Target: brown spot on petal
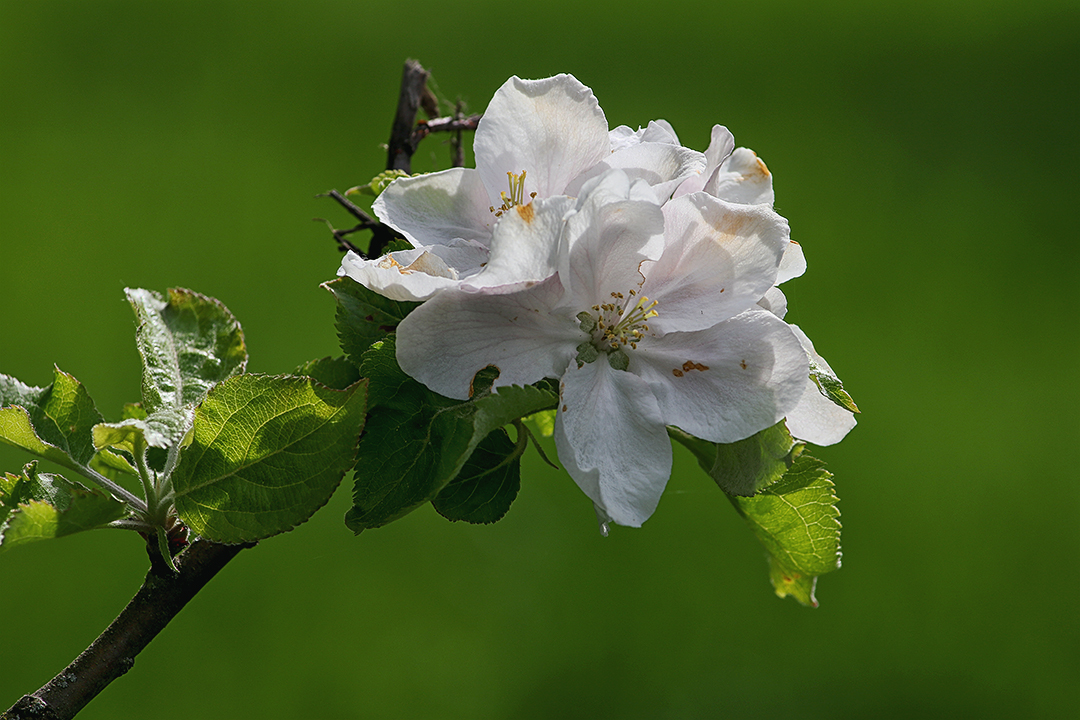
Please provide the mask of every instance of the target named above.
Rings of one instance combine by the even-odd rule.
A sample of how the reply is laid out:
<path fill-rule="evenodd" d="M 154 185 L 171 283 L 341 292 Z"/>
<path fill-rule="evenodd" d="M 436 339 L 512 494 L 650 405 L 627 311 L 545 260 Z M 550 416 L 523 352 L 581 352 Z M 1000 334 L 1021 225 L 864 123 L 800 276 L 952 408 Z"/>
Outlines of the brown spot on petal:
<path fill-rule="evenodd" d="M 705 371 L 709 369 L 708 366 L 706 366 L 700 363 L 695 363 L 693 368 L 699 371 Z"/>
<path fill-rule="evenodd" d="M 748 367 L 744 359 L 740 363 L 741 368 L 745 370 Z"/>
<path fill-rule="evenodd" d="M 563 405 L 561 409 L 563 413 L 567 412 L 568 409 L 566 405 Z"/>
<path fill-rule="evenodd" d="M 756 157 L 756 162 L 758 167 L 758 171 L 763 175 L 767 177 L 771 175 L 766 165 L 760 158 Z"/>
<path fill-rule="evenodd" d="M 672 370 L 674 376 L 677 377 L 681 377 L 685 374 L 684 373 L 683 371 L 677 368 Z"/>
<path fill-rule="evenodd" d="M 531 223 L 535 216 L 535 212 L 530 203 L 525 205 L 519 205 L 515 208 L 523 220 L 527 223 Z"/>

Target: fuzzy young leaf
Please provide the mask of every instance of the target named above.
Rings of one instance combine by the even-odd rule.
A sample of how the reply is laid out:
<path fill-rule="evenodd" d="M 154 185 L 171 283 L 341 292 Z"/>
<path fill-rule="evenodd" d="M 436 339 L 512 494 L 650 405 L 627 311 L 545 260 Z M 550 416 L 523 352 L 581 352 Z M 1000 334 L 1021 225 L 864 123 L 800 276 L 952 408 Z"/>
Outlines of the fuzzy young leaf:
<path fill-rule="evenodd" d="M 493 431 L 479 443 L 456 477 L 442 489 L 431 502 L 436 511 L 451 521 L 463 520 L 470 523 L 485 524 L 494 523 L 503 517 L 516 497 L 520 488 L 520 458 L 526 444 L 511 442 L 505 430 L 500 428 Z"/>
<path fill-rule="evenodd" d="M 397 326 L 420 303 L 389 300 L 347 277 L 342 277 L 322 285 L 334 295 L 337 302 L 336 327 L 341 346 L 347 357 L 359 367 L 363 361 L 363 355 L 373 343 L 383 338 Z"/>
<path fill-rule="evenodd" d="M 75 377 L 54 368 L 54 383 L 44 388 L 28 386 L 7 375 L 0 376 L 0 440 L 76 470 L 87 466 L 96 452 L 91 439 L 91 428 L 103 420 L 82 384 Z"/>
<path fill-rule="evenodd" d="M 241 327 L 224 305 L 216 300 L 185 289 L 169 289 L 167 300 L 154 291 L 127 288 L 126 293 L 138 320 L 137 343 L 143 362 L 143 408 L 148 426 L 163 434 L 171 445 L 178 444 L 190 428 L 191 418 L 190 409 L 200 402 L 214 385 L 242 371 L 246 365 L 247 354 Z"/>
<path fill-rule="evenodd" d="M 33 541 L 59 537 L 100 527 L 124 516 L 127 506 L 98 490 L 90 490 L 59 475 L 36 473 L 34 463 L 28 464 L 22 477 L 9 474 L 0 479 L 0 551 Z"/>
<path fill-rule="evenodd" d="M 346 516 L 346 525 L 356 532 L 388 524 L 436 497 L 445 486 L 457 477 L 479 443 L 493 431 L 521 417 L 555 405 L 558 395 L 546 389 L 514 386 L 480 393 L 469 401 L 452 400 L 436 394 L 402 372 L 396 361 L 393 335 L 376 344 L 365 354 L 361 372 L 371 383 L 369 428 L 362 438 L 355 471 L 354 506 Z"/>
<path fill-rule="evenodd" d="M 796 441 L 789 433 L 783 421 L 741 441 L 726 444 L 714 443 L 696 438 L 676 428 L 669 428 L 669 435 L 692 452 L 698 460 L 699 464 L 728 495 L 751 496 L 781 479 L 804 448 L 804 444 Z"/>
<path fill-rule="evenodd" d="M 192 442 L 184 451 L 172 477 L 176 509 L 181 519 L 198 534 L 215 542 L 236 543 L 253 541 L 284 532 L 307 520 L 319 508 L 325 504 L 354 460 L 357 442 L 364 420 L 366 383 L 362 381 L 344 390 L 334 390 L 305 377 L 241 375 L 214 386 L 196 412 Z"/>
<path fill-rule="evenodd" d="M 732 503 L 749 524 L 770 555 L 770 576 L 777 594 L 781 597 L 791 594 L 802 604 L 818 606 L 813 592 L 817 576 L 835 570 L 840 566 L 840 523 L 831 475 L 820 460 L 803 453 L 780 480 L 753 497 L 728 496 Z"/>

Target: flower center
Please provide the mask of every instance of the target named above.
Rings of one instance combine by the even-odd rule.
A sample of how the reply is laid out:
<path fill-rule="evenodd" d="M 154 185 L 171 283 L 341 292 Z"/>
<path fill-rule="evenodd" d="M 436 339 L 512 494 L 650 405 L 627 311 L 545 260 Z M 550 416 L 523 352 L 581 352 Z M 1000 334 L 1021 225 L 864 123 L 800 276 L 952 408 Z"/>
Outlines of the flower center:
<path fill-rule="evenodd" d="M 501 217 L 502 214 L 516 206 L 527 204 L 524 197 L 524 191 L 526 171 L 522 170 L 520 174 L 516 174 L 511 172 L 507 172 L 508 178 L 509 192 L 505 191 L 501 192 L 502 205 L 497 208 L 493 206 L 489 206 L 489 211 L 493 213 L 496 217 Z M 534 192 L 529 195 L 529 201 L 535 198 L 537 193 Z"/>
<path fill-rule="evenodd" d="M 655 309 L 659 302 L 637 294 L 635 290 L 629 290 L 629 299 L 621 293 L 611 293 L 612 302 L 594 305 L 591 312 L 583 311 L 576 316 L 582 330 L 592 335 L 592 339 L 580 345 L 578 359 L 584 362 L 591 362 L 597 358 L 600 352 L 607 353 L 613 365 L 624 369 L 628 359 L 622 351 L 627 346 L 636 350 L 638 341 L 649 331 L 648 320 L 659 315 Z"/>

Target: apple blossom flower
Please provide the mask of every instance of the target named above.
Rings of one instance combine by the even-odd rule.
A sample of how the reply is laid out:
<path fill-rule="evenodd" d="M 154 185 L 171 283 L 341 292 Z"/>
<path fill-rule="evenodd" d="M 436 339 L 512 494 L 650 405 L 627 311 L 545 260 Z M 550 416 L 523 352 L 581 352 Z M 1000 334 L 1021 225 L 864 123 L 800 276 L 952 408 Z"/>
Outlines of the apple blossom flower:
<path fill-rule="evenodd" d="M 606 118 L 591 90 L 572 76 L 564 74 L 541 80 L 523 80 L 513 76 L 494 95 L 477 128 L 474 144 L 476 169 L 459 168 L 395 180 L 377 198 L 372 208 L 381 221 L 401 232 L 415 248 L 368 260 L 350 251 L 343 260 L 339 275 L 347 275 L 394 300 L 424 300 L 441 288 L 462 286 L 469 291 L 490 286 L 496 276 L 476 277 L 489 259 L 489 249 L 500 218 L 509 211 L 535 200 L 577 195 L 586 182 L 610 169 L 621 168 L 630 178 L 644 180 L 658 201 L 666 200 L 686 179 L 700 174 L 707 164 L 703 154 L 671 143 L 642 139 L 628 145 L 612 144 Z M 540 280 L 544 277 L 519 277 L 519 281 Z"/>
<path fill-rule="evenodd" d="M 764 162 L 752 151 L 746 148 L 735 149 L 734 138 L 724 126 L 716 125 L 712 128 L 710 145 L 705 153 L 707 165 L 704 171 L 683 181 L 674 194 L 675 198 L 694 192 L 700 191 L 732 203 L 773 205 L 774 197 L 771 174 Z M 857 424 L 853 412 L 829 398 L 809 374 L 799 401 L 786 417 L 787 427 L 795 438 L 818 445 L 830 445 L 839 442 Z M 612 143 L 625 147 L 648 140 L 679 144 L 677 133 L 666 121 L 657 120 L 635 132 L 623 125 L 611 131 Z M 775 284 L 780 284 L 803 274 L 807 268 L 801 245 L 791 240 L 783 253 Z M 758 300 L 758 305 L 783 319 L 787 309 L 787 300 L 779 287 L 773 286 Z M 811 341 L 799 327 L 791 325 L 792 330 L 799 339 L 813 368 L 836 378 L 827 363 L 815 350 Z"/>
<path fill-rule="evenodd" d="M 504 292 L 505 288 L 444 288 L 407 316 L 397 329 L 397 359 L 403 370 L 435 392 L 454 398 L 469 398 L 474 373 L 492 364 L 500 371 L 494 386 L 534 383 L 544 378 L 560 379 L 555 435 L 559 457 L 574 480 L 592 500 L 602 521 L 639 527 L 654 511 L 671 471 L 672 453 L 666 427 L 672 424 L 697 437 L 715 442 L 736 442 L 774 424 L 796 405 L 808 376 L 806 352 L 788 325 L 756 303 L 774 285 L 788 234 L 786 222 L 766 205 L 737 205 L 697 191 L 658 206 L 648 185 L 616 168 L 585 183 L 573 207 L 537 202 L 504 214 L 491 243 L 494 257 L 504 244 L 537 244 L 532 225 L 540 222 L 557 252 L 534 256 L 557 260 L 557 270 L 544 280 Z"/>

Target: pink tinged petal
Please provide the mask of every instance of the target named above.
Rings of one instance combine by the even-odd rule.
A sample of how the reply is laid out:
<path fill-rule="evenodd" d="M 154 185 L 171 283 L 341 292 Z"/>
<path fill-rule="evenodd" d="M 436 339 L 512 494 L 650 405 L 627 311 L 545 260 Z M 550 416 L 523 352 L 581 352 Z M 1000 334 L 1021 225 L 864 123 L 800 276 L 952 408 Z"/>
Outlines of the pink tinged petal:
<path fill-rule="evenodd" d="M 727 128 L 718 124 L 712 128 L 709 148 L 705 151 L 706 166 L 703 172 L 683 182 L 675 192 L 674 197 L 703 190 L 706 184 L 716 173 L 722 164 L 731 154 L 734 148 L 734 137 Z"/>
<path fill-rule="evenodd" d="M 562 257 L 559 272 L 567 292 L 567 302 L 576 307 L 575 312 L 584 310 L 598 303 L 609 302 L 611 292 L 624 292 L 639 287 L 644 278 L 638 269 L 641 262 L 658 256 L 663 244 L 663 215 L 659 206 L 653 202 L 624 199 L 640 195 L 640 183 L 631 184 L 624 172 L 613 170 L 589 183 L 579 201 L 579 210 L 567 219 L 566 234 L 566 250 Z"/>
<path fill-rule="evenodd" d="M 796 277 L 798 277 L 805 273 L 807 266 L 803 251 L 800 244 L 794 241 L 790 241 L 784 252 L 783 256 L 781 260 L 776 284 L 780 284 Z"/>
<path fill-rule="evenodd" d="M 694 436 L 714 442 L 735 442 L 773 425 L 785 416 L 801 398 L 809 372 L 806 355 L 791 329 L 782 321 L 763 309 L 752 309 L 705 330 L 642 339 L 636 351 L 629 351 L 630 363 L 629 370 L 647 381 L 658 401 L 666 424 L 677 426 Z"/>
<path fill-rule="evenodd" d="M 371 290 L 391 299 L 402 301 L 424 301 L 440 289 L 455 287 L 459 284 L 456 273 L 439 258 L 421 247 L 414 250 L 394 252 L 380 258 L 365 260 L 351 250 L 344 258 L 338 272 L 338 276 L 347 276 Z"/>
<path fill-rule="evenodd" d="M 704 329 L 753 307 L 774 284 L 781 257 L 788 242 L 788 223 L 766 206 L 751 206 L 728 203 L 703 193 L 694 193 L 668 202 L 664 207 L 666 248 L 657 263 L 646 263 L 643 267 L 646 279 L 641 292 L 651 299 L 658 301 L 657 316 L 649 321 L 650 328 L 659 333 Z"/>
<path fill-rule="evenodd" d="M 528 287 L 555 274 L 558 268 L 565 215 L 574 207 L 574 199 L 560 196 L 554 198 L 538 199 L 528 204 L 516 206 L 505 212 L 495 228 L 489 257 L 483 269 L 463 283 L 463 289 L 500 288 L 499 292 L 508 292 Z"/>
<path fill-rule="evenodd" d="M 779 288 L 773 287 L 768 290 L 762 298 L 758 301 L 757 305 L 781 319 L 785 317 L 787 310 L 787 302 L 786 297 Z"/>
<path fill-rule="evenodd" d="M 623 169 L 632 180 L 642 179 L 652 188 L 657 202 L 663 202 L 670 198 L 675 189 L 690 178 L 699 176 L 705 169 L 706 162 L 704 154 L 677 145 L 654 142 L 633 145 L 613 153 L 604 161 L 595 165 L 569 185 L 566 190 L 567 194 L 576 195 L 586 181 L 612 168 Z"/>
<path fill-rule="evenodd" d="M 657 505 L 671 472 L 672 450 L 660 409 L 647 384 L 630 373 L 612 369 L 606 359 L 602 358 L 579 368 L 573 361 L 563 377 L 554 434 L 560 461 L 578 485 L 595 504 L 602 523 L 605 516 L 618 524 L 637 527 L 650 517 Z"/>
<path fill-rule="evenodd" d="M 496 294 L 449 289 L 439 293 L 409 314 L 397 328 L 397 359 L 403 371 L 437 393 L 453 398 L 464 399 L 470 397 L 471 383 L 475 372 L 494 364 L 500 372 L 494 386 L 531 384 L 545 377 L 558 377 L 576 354 L 576 347 L 587 338 L 575 317 L 553 310 L 564 292 L 556 275 L 546 281 L 527 290 L 509 294 Z"/>
<path fill-rule="evenodd" d="M 474 145 L 477 168 L 495 206 L 500 192 L 508 189 L 507 173 L 519 174 L 526 170 L 525 195 L 536 192 L 540 198 L 561 195 L 571 180 L 606 157 L 610 151 L 607 122 L 592 91 L 571 75 L 562 74 L 542 80 L 523 80 L 513 76 L 495 93 L 477 128 Z"/>
<path fill-rule="evenodd" d="M 722 199 L 741 204 L 773 204 L 774 198 L 771 175 L 765 163 L 752 151 L 746 148 L 739 148 L 734 151 L 707 183 L 704 189 L 710 194 Z"/>
<path fill-rule="evenodd" d="M 491 203 L 480 176 L 474 169 L 455 168 L 450 170 L 414 177 L 397 179 L 386 188 L 373 203 L 372 209 L 382 222 L 396 229 L 417 246 L 446 245 L 456 239 L 480 241 L 486 246 L 496 219 L 489 209 Z"/>

